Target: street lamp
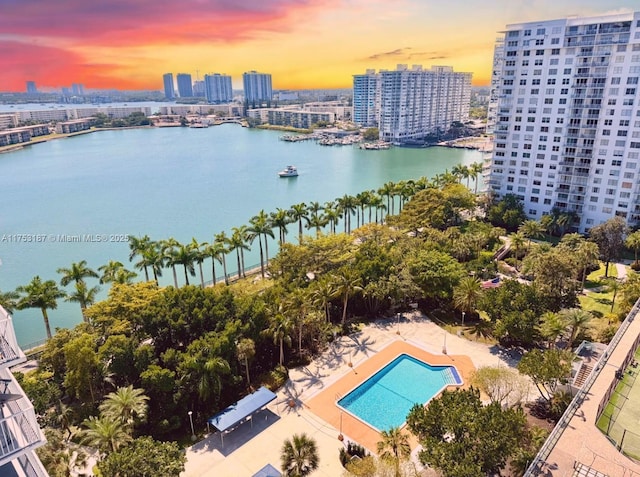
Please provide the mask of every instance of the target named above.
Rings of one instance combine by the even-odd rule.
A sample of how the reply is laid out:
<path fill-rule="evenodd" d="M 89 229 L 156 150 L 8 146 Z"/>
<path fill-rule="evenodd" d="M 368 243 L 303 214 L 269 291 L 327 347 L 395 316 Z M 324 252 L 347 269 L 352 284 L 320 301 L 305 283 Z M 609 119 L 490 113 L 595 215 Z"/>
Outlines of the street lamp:
<path fill-rule="evenodd" d="M 466 312 L 462 311 L 462 326 L 464 326 L 465 313 Z"/>
<path fill-rule="evenodd" d="M 188 411 L 192 433 L 191 438 L 192 442 L 196 440 L 196 436 L 195 434 L 193 420 L 192 416 L 193 412 L 192 411 Z"/>
<path fill-rule="evenodd" d="M 345 440 L 344 439 L 344 437 L 342 433 L 342 425 L 343 413 L 344 412 L 340 411 L 340 432 L 338 438 L 341 441 Z"/>
<path fill-rule="evenodd" d="M 397 329 L 396 334 L 399 335 L 400 335 L 400 332 L 399 327 L 400 323 L 401 313 L 397 313 Z"/>
<path fill-rule="evenodd" d="M 445 330 L 444 337 L 444 342 L 442 350 L 442 353 L 446 355 L 447 354 L 446 341 L 447 336 L 447 332 Z"/>

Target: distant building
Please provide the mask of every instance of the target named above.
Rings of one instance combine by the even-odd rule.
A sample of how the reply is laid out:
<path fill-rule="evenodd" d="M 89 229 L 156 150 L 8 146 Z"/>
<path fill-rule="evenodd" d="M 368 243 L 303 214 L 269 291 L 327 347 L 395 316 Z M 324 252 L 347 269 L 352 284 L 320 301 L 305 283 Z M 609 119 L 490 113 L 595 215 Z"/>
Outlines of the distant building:
<path fill-rule="evenodd" d="M 173 74 L 171 73 L 167 73 L 163 75 L 163 84 L 165 96 L 166 99 L 171 100 L 175 99 L 175 94 Z"/>
<path fill-rule="evenodd" d="M 245 100 L 246 101 L 251 104 L 260 103 L 264 101 L 268 103 L 272 100 L 273 93 L 272 86 L 272 78 L 270 74 L 259 73 L 255 71 L 251 71 L 243 73 L 243 84 Z"/>
<path fill-rule="evenodd" d="M 232 85 L 232 80 L 231 76 L 216 73 L 214 74 L 206 74 L 204 77 L 205 95 L 208 102 L 215 104 L 231 102 L 233 98 Z"/>
<path fill-rule="evenodd" d="M 397 69 L 392 71 L 382 70 L 378 73 L 368 69 L 365 75 L 354 75 L 353 107 L 354 121 L 365 126 L 374 126 L 380 129 L 380 139 L 397 144 L 409 144 L 422 141 L 428 136 L 446 132 L 454 122 L 467 122 L 469 117 L 471 86 L 471 73 L 454 72 L 450 66 L 435 66 L 428 70 L 423 70 L 421 66 L 415 65 L 410 69 L 405 65 L 398 65 Z"/>
<path fill-rule="evenodd" d="M 37 94 L 38 92 L 35 81 L 26 81 L 26 93 L 29 94 Z"/>
<path fill-rule="evenodd" d="M 190 74 L 178 73 L 177 76 L 177 81 L 178 91 L 179 97 L 183 98 L 188 97 L 194 97 L 192 82 L 192 78 Z"/>
<path fill-rule="evenodd" d="M 0 306 L 0 394 L 7 398 L 2 404 L 2 411 L 0 418 L 0 475 L 7 476 L 47 477 L 48 474 L 36 454 L 35 449 L 47 443 L 38 423 L 35 411 L 32 404 L 11 372 L 10 367 L 26 362 L 25 354 L 17 344 L 11 316 Z"/>
<path fill-rule="evenodd" d="M 621 217 L 632 227 L 640 226 L 640 12 L 531 22 L 507 25 L 495 51 L 491 111 L 495 134 L 488 187 L 498 198 L 512 193 L 520 199 L 529 218 L 537 220 L 548 214 L 565 214 L 572 219 L 571 228 L 581 234 L 613 217 Z"/>
<path fill-rule="evenodd" d="M 337 115 L 333 112 L 318 112 L 295 109 L 287 107 L 288 108 L 268 108 L 252 109 L 247 112 L 248 117 L 260 120 L 261 123 L 267 123 L 272 125 L 285 126 L 289 126 L 297 128 L 308 129 L 313 125 L 321 122 L 334 123 Z"/>
<path fill-rule="evenodd" d="M 76 83 L 72 84 L 71 91 L 74 96 L 83 96 L 84 94 L 84 86 L 81 84 L 74 84 Z"/>

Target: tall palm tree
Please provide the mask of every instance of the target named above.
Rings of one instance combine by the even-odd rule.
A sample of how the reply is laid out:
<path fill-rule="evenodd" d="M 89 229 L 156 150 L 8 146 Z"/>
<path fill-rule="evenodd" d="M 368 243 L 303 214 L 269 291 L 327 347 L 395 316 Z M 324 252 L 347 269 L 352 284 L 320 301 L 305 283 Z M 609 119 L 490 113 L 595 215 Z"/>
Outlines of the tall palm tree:
<path fill-rule="evenodd" d="M 356 212 L 357 228 L 358 228 L 365 223 L 364 212 L 365 207 L 367 207 L 370 201 L 370 196 L 369 191 L 365 191 L 358 193 L 355 197 Z"/>
<path fill-rule="evenodd" d="M 310 203 L 308 207 L 308 212 L 310 215 L 310 217 L 317 217 L 322 210 L 323 212 L 323 206 L 318 202 L 315 201 Z"/>
<path fill-rule="evenodd" d="M 145 251 L 149 249 L 151 245 L 151 241 L 148 235 L 145 235 L 141 237 L 136 237 L 130 234 L 129 239 L 129 246 L 130 252 L 129 257 L 129 261 L 133 261 L 136 256 L 142 257 Z M 150 280 L 148 270 L 146 264 L 142 264 L 140 268 L 144 268 L 146 282 Z M 144 261 L 138 262 L 143 263 Z"/>
<path fill-rule="evenodd" d="M 475 162 L 469 166 L 470 176 L 473 178 L 474 182 L 474 194 L 477 194 L 478 186 L 479 182 L 479 178 L 482 173 L 483 169 L 483 165 L 482 162 Z"/>
<path fill-rule="evenodd" d="M 146 418 L 148 407 L 147 401 L 150 399 L 144 393 L 144 389 L 134 388 L 132 384 L 126 387 L 118 387 L 115 391 L 108 394 L 100 405 L 99 408 L 102 415 L 108 418 L 121 421 L 127 428 L 131 430 L 136 420 L 142 421 Z"/>
<path fill-rule="evenodd" d="M 140 261 L 135 264 L 136 268 L 144 269 L 146 278 L 148 278 L 148 268 L 150 268 L 153 274 L 154 280 L 158 285 L 158 277 L 162 277 L 162 271 L 165 265 L 165 258 L 158 243 L 156 242 L 150 242 L 145 250 L 142 251 Z"/>
<path fill-rule="evenodd" d="M 288 439 L 284 442 L 281 453 L 281 468 L 285 477 L 304 477 L 310 474 L 319 467 L 319 458 L 317 445 L 314 439 L 303 433 L 299 435 L 294 434 L 290 440 Z"/>
<path fill-rule="evenodd" d="M 73 262 L 69 268 L 58 268 L 56 272 L 63 275 L 60 281 L 61 286 L 66 286 L 73 281 L 76 283 L 84 282 L 84 279 L 90 277 L 95 278 L 99 278 L 99 275 L 92 269 L 88 267 L 86 260 L 83 260 L 77 263 Z"/>
<path fill-rule="evenodd" d="M 511 244 L 511 246 L 514 250 L 515 264 L 515 269 L 518 270 L 518 260 L 519 256 L 524 244 L 525 238 L 520 232 L 516 232 L 509 236 Z"/>
<path fill-rule="evenodd" d="M 349 235 L 351 231 L 351 216 L 356 212 L 357 208 L 356 200 L 353 196 L 345 195 L 337 201 L 344 215 L 344 232 Z"/>
<path fill-rule="evenodd" d="M 0 291 L 0 306 L 6 310 L 11 315 L 17 306 L 17 302 L 20 297 L 19 293 L 15 291 L 3 292 Z"/>
<path fill-rule="evenodd" d="M 330 231 L 334 235 L 336 232 L 336 226 L 338 222 L 341 217 L 340 209 L 335 205 L 333 201 L 331 201 L 326 203 L 324 209 L 325 217 L 328 222 Z"/>
<path fill-rule="evenodd" d="M 201 283 L 201 287 L 204 288 L 205 286 L 203 271 L 202 265 L 205 259 L 208 258 L 208 254 L 206 252 L 208 245 L 206 242 L 199 243 L 195 238 L 192 238 L 190 245 L 193 255 L 193 259 L 196 264 L 198 264 L 199 274 Z"/>
<path fill-rule="evenodd" d="M 613 296 L 612 296 L 610 312 L 613 313 L 615 305 L 616 298 L 618 293 L 622 286 L 622 281 L 614 277 L 609 277 L 611 278 L 606 279 L 607 287 L 607 292 L 613 292 Z"/>
<path fill-rule="evenodd" d="M 383 216 L 382 211 L 386 210 L 386 206 L 384 205 L 382 197 L 378 194 L 374 194 L 370 200 L 370 209 L 373 208 L 375 209 L 375 223 L 378 224 L 379 222 L 379 211 L 380 213 L 380 222 L 384 221 L 383 220 Z"/>
<path fill-rule="evenodd" d="M 281 308 L 270 317 L 269 326 L 264 332 L 267 335 L 272 337 L 275 345 L 276 343 L 279 347 L 279 363 L 281 367 L 284 363 L 284 343 L 291 344 L 291 339 L 290 334 L 293 328 L 293 322 L 290 317 L 284 314 L 282 308 Z"/>
<path fill-rule="evenodd" d="M 386 182 L 382 187 L 378 189 L 378 194 L 382 197 L 387 197 L 387 205 L 386 210 L 392 214 L 390 215 L 394 215 L 393 198 L 395 191 L 395 184 L 392 182 Z"/>
<path fill-rule="evenodd" d="M 217 284 L 216 283 L 216 272 L 215 263 L 216 259 L 221 265 L 224 255 L 225 249 L 223 244 L 214 240 L 214 241 L 207 246 L 204 251 L 207 256 L 211 258 L 212 268 L 213 285 Z M 226 270 L 225 266 L 225 283 L 227 283 Z"/>
<path fill-rule="evenodd" d="M 224 231 L 215 235 L 214 243 L 219 249 L 223 267 L 224 279 L 226 285 L 229 285 L 228 276 L 226 262 L 226 254 L 230 251 L 227 247 L 229 240 Z"/>
<path fill-rule="evenodd" d="M 185 281 L 186 285 L 189 285 L 189 275 L 196 276 L 194 264 L 195 260 L 195 254 L 192 248 L 191 244 L 182 244 L 175 250 L 174 259 L 175 263 L 183 266 L 184 270 Z"/>
<path fill-rule="evenodd" d="M 545 312 L 540 317 L 540 321 L 539 330 L 540 334 L 547 342 L 550 348 L 555 347 L 555 344 L 559 337 L 563 334 L 566 329 L 566 322 L 558 313 L 550 312 Z"/>
<path fill-rule="evenodd" d="M 75 290 L 71 294 L 67 294 L 64 300 L 75 302 L 80 304 L 81 312 L 84 322 L 88 321 L 85 314 L 86 308 L 94 303 L 98 292 L 101 289 L 97 286 L 89 288 L 84 281 L 80 281 L 75 284 Z"/>
<path fill-rule="evenodd" d="M 98 417 L 92 416 L 82 422 L 85 428 L 82 432 L 81 442 L 89 446 L 98 448 L 101 452 L 106 453 L 116 452 L 121 447 L 131 441 L 132 437 L 123 422 L 119 419 L 103 416 Z"/>
<path fill-rule="evenodd" d="M 326 321 L 328 324 L 330 321 L 330 312 L 329 307 L 331 300 L 336 295 L 336 291 L 330 278 L 324 276 L 313 282 L 310 288 L 310 297 L 315 304 L 321 307 L 325 315 Z"/>
<path fill-rule="evenodd" d="M 270 214 L 270 223 L 273 228 L 279 228 L 279 243 L 281 247 L 286 241 L 286 235 L 288 231 L 286 226 L 291 222 L 290 215 L 288 211 L 277 207 L 276 211 Z"/>
<path fill-rule="evenodd" d="M 588 311 L 578 308 L 574 308 L 570 309 L 561 310 L 560 315 L 565 323 L 565 327 L 570 330 L 568 343 L 570 348 L 572 347 L 575 340 L 580 331 L 588 327 L 589 323 L 593 319 L 593 315 Z"/>
<path fill-rule="evenodd" d="M 638 251 L 640 248 L 640 229 L 628 235 L 625 240 L 625 246 L 628 248 L 633 249 L 634 253 L 634 260 L 636 268 L 638 265 Z"/>
<path fill-rule="evenodd" d="M 540 238 L 544 237 L 544 232 L 545 228 L 541 223 L 535 220 L 527 220 L 522 223 L 518 229 L 518 232 L 528 239 L 528 244 L 527 248 L 530 249 L 532 239 Z"/>
<path fill-rule="evenodd" d="M 114 282 L 116 281 L 116 277 L 121 270 L 124 269 L 124 265 L 118 261 L 111 260 L 106 264 L 98 267 L 98 271 L 102 273 L 101 274 L 99 279 L 99 283 L 102 284 Z"/>
<path fill-rule="evenodd" d="M 219 356 L 207 356 L 203 354 L 198 354 L 187 357 L 186 362 L 186 367 L 188 372 L 185 378 L 195 380 L 198 393 L 198 395 L 202 401 L 206 401 L 215 394 L 219 394 L 222 385 L 221 376 L 230 372 L 230 367 L 227 361 Z"/>
<path fill-rule="evenodd" d="M 159 242 L 159 246 L 166 265 L 171 267 L 174 282 L 174 286 L 177 290 L 178 284 L 176 266 L 178 264 L 175 260 L 176 253 L 176 249 L 180 247 L 180 243 L 174 238 L 173 237 Z"/>
<path fill-rule="evenodd" d="M 353 268 L 346 266 L 341 268 L 333 275 L 334 279 L 334 286 L 338 295 L 342 296 L 343 306 L 341 322 L 343 325 L 346 321 L 348 298 L 356 291 L 362 289 L 362 281 L 359 275 Z"/>
<path fill-rule="evenodd" d="M 316 234 L 316 238 L 320 236 L 321 230 L 324 227 L 328 224 L 328 220 L 325 215 L 316 215 L 311 217 L 310 218 L 307 225 L 307 229 L 315 228 Z"/>
<path fill-rule="evenodd" d="M 244 250 L 250 250 L 248 243 L 248 229 L 245 225 L 232 228 L 232 234 L 228 242 L 231 250 L 235 250 L 237 258 L 238 274 L 238 278 L 242 278 L 245 277 L 244 256 Z"/>
<path fill-rule="evenodd" d="M 16 305 L 17 309 L 35 308 L 39 308 L 42 313 L 48 339 L 51 339 L 52 335 L 47 310 L 51 309 L 53 310 L 57 308 L 57 300 L 65 296 L 65 293 L 59 289 L 55 281 L 49 280 L 43 282 L 39 276 L 35 276 L 28 285 L 20 286 L 16 288 L 16 292 L 20 293 L 21 297 Z"/>
<path fill-rule="evenodd" d="M 578 266 L 579 266 L 582 272 L 581 275 L 581 285 L 584 290 L 588 267 L 595 266 L 599 263 L 599 246 L 594 242 L 583 240 L 578 245 L 574 252 L 574 257 Z"/>
<path fill-rule="evenodd" d="M 308 222 L 309 220 L 308 209 L 305 203 L 301 203 L 292 205 L 289 211 L 289 216 L 293 222 L 298 222 L 299 239 L 299 243 L 303 242 L 302 241 L 303 231 L 303 221 Z"/>
<path fill-rule="evenodd" d="M 236 348 L 237 356 L 240 361 L 245 365 L 246 376 L 247 380 L 247 385 L 250 386 L 251 385 L 249 373 L 249 363 L 255 355 L 255 344 L 253 340 L 249 338 L 243 338 L 237 343 Z"/>
<path fill-rule="evenodd" d="M 481 281 L 474 277 L 463 277 L 460 281 L 454 288 L 453 299 L 455 307 L 463 312 L 471 314 L 475 311 L 477 303 L 482 294 L 482 290 Z"/>
<path fill-rule="evenodd" d="M 411 454 L 411 450 L 407 434 L 403 433 L 399 427 L 395 427 L 381 432 L 382 440 L 377 443 L 377 449 L 379 457 L 384 460 L 391 461 L 394 465 L 396 477 L 401 477 L 400 466 L 401 460 L 409 458 Z"/>
<path fill-rule="evenodd" d="M 262 209 L 258 214 L 250 219 L 250 225 L 248 229 L 248 238 L 251 244 L 257 237 L 259 242 L 261 274 L 263 279 L 265 276 L 265 259 L 263 249 L 262 235 L 264 237 L 264 246 L 266 253 L 266 263 L 268 263 L 268 236 L 274 238 L 273 231 L 269 220 L 269 216 Z"/>

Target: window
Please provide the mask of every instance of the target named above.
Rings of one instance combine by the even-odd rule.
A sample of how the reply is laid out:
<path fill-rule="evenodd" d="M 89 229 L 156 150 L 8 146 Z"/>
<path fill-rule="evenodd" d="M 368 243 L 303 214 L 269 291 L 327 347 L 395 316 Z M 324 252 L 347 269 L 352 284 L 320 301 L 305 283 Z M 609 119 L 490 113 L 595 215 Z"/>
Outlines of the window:
<path fill-rule="evenodd" d="M 536 35 L 545 35 L 545 28 L 538 28 L 536 32 Z"/>
<path fill-rule="evenodd" d="M 551 55 L 559 55 L 560 53 L 560 49 L 558 48 L 553 48 L 551 51 Z"/>

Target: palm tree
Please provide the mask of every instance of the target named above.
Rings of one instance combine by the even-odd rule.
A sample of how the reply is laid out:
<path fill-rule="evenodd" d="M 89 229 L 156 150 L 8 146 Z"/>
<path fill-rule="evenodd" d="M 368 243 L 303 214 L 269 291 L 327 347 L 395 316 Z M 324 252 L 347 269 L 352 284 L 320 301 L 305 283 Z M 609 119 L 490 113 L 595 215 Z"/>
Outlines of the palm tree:
<path fill-rule="evenodd" d="M 355 201 L 357 216 L 356 214 L 357 222 L 357 228 L 358 228 L 365 223 L 364 212 L 365 207 L 369 206 L 370 199 L 370 195 L 369 191 L 364 191 L 359 193 L 355 197 Z"/>
<path fill-rule="evenodd" d="M 16 305 L 17 309 L 34 308 L 39 308 L 42 313 L 48 339 L 51 339 L 52 335 L 47 311 L 49 308 L 53 310 L 57 308 L 57 300 L 65 296 L 65 293 L 59 289 L 55 281 L 49 280 L 43 282 L 39 276 L 35 276 L 28 285 L 21 286 L 17 287 L 16 292 L 23 294 Z"/>
<path fill-rule="evenodd" d="M 472 177 L 474 181 L 474 194 L 477 194 L 478 185 L 479 181 L 478 179 L 482 173 L 483 169 L 483 164 L 480 162 L 475 162 L 470 165 L 469 168 L 470 177 Z"/>
<path fill-rule="evenodd" d="M 279 230 L 279 243 L 281 247 L 286 241 L 286 235 L 288 231 L 286 226 L 290 223 L 290 216 L 288 211 L 277 207 L 276 212 L 272 212 L 270 215 L 270 223 L 273 228 L 277 227 Z"/>
<path fill-rule="evenodd" d="M 66 286 L 73 281 L 76 283 L 84 282 L 84 279 L 88 277 L 99 278 L 98 274 L 89 267 L 88 269 L 86 259 L 76 263 L 72 263 L 70 268 L 58 268 L 56 272 L 63 275 L 60 281 L 61 286 Z"/>
<path fill-rule="evenodd" d="M 142 252 L 140 261 L 134 265 L 140 269 L 144 269 L 146 277 L 148 278 L 147 268 L 151 268 L 155 282 L 158 284 L 158 277 L 162 276 L 162 270 L 165 264 L 165 258 L 158 243 L 156 242 L 150 242 L 147 248 Z"/>
<path fill-rule="evenodd" d="M 340 210 L 335 205 L 332 201 L 326 203 L 324 209 L 325 214 L 325 218 L 330 226 L 330 232 L 335 235 L 336 232 L 336 226 L 341 216 Z"/>
<path fill-rule="evenodd" d="M 329 307 L 331 299 L 335 297 L 336 292 L 331 281 L 327 276 L 323 276 L 318 280 L 314 281 L 310 289 L 310 296 L 313 302 L 323 309 L 327 323 L 330 323 L 330 312 Z"/>
<path fill-rule="evenodd" d="M 201 282 L 201 287 L 204 289 L 205 285 L 202 265 L 205 259 L 209 257 L 206 251 L 208 245 L 206 242 L 200 243 L 193 237 L 190 245 L 193 255 L 193 261 L 198 264 L 199 274 Z"/>
<path fill-rule="evenodd" d="M 377 448 L 378 454 L 381 459 L 393 462 L 395 469 L 395 476 L 400 477 L 400 460 L 409 458 L 411 451 L 407 435 L 403 433 L 399 427 L 395 427 L 386 431 L 382 431 L 381 434 L 382 440 L 377 443 Z"/>
<path fill-rule="evenodd" d="M 189 285 L 189 275 L 196 276 L 194 264 L 195 260 L 195 254 L 192 248 L 191 244 L 183 245 L 181 244 L 175 251 L 173 258 L 173 261 L 177 264 L 183 266 L 184 270 L 185 281 L 186 285 Z"/>
<path fill-rule="evenodd" d="M 572 347 L 575 340 L 580 331 L 588 327 L 589 323 L 593 318 L 593 315 L 588 311 L 578 308 L 574 308 L 570 309 L 561 310 L 560 315 L 565 323 L 565 327 L 570 330 L 568 343 L 570 348 Z"/>
<path fill-rule="evenodd" d="M 558 313 L 550 312 L 545 312 L 540 317 L 539 333 L 549 344 L 549 348 L 554 347 L 556 342 L 566 329 L 566 323 L 562 317 Z"/>
<path fill-rule="evenodd" d="M 528 244 L 527 248 L 530 249 L 532 239 L 540 238 L 544 237 L 544 232 L 545 228 L 541 223 L 535 220 L 527 220 L 522 223 L 518 229 L 518 233 L 521 233 L 524 237 L 528 239 Z"/>
<path fill-rule="evenodd" d="M 267 236 L 274 237 L 273 231 L 267 214 L 262 210 L 250 220 L 250 225 L 248 229 L 248 238 L 251 244 L 258 237 L 259 243 L 261 274 L 263 279 L 265 276 L 265 261 L 267 264 L 269 260 L 268 255 L 268 241 Z M 265 260 L 263 250 L 263 243 L 261 238 L 264 234 L 264 243 L 266 254 L 266 260 Z"/>
<path fill-rule="evenodd" d="M 238 342 L 236 346 L 237 356 L 240 361 L 245 365 L 246 376 L 247 380 L 247 385 L 250 386 L 251 385 L 249 373 L 249 363 L 255 355 L 255 344 L 253 340 L 249 338 L 243 338 Z"/>
<path fill-rule="evenodd" d="M 228 237 L 226 235 L 224 231 L 220 233 L 215 235 L 215 239 L 214 242 L 216 246 L 220 252 L 222 261 L 224 277 L 225 284 L 227 285 L 229 284 L 227 271 L 226 260 L 226 255 L 230 250 L 225 247 L 228 245 L 229 241 Z"/>
<path fill-rule="evenodd" d="M 315 215 L 310 218 L 307 225 L 307 229 L 315 228 L 316 232 L 316 238 L 320 236 L 322 228 L 328 224 L 328 220 L 325 215 Z"/>
<path fill-rule="evenodd" d="M 348 299 L 354 292 L 361 289 L 362 282 L 361 278 L 353 268 L 345 266 L 340 268 L 334 276 L 334 285 L 336 290 L 336 294 L 342 296 L 343 304 L 343 309 L 341 323 L 344 324 L 346 319 Z"/>
<path fill-rule="evenodd" d="M 219 356 L 208 356 L 201 354 L 188 356 L 185 363 L 188 371 L 186 378 L 195 380 L 199 398 L 203 401 L 207 401 L 214 393 L 218 394 L 221 389 L 221 375 L 230 373 L 230 367 L 227 361 Z"/>
<path fill-rule="evenodd" d="M 482 294 L 482 288 L 481 281 L 474 277 L 463 277 L 455 288 L 454 287 L 453 299 L 455 307 L 462 311 L 470 314 L 474 312 L 478 300 Z"/>
<path fill-rule="evenodd" d="M 461 183 L 461 182 L 463 178 L 467 178 L 469 177 L 467 168 L 465 165 L 461 164 L 457 164 L 453 166 L 451 170 L 451 174 L 455 177 L 457 182 Z"/>
<path fill-rule="evenodd" d="M 180 243 L 174 238 L 172 237 L 159 243 L 160 249 L 166 265 L 170 266 L 172 270 L 174 286 L 177 290 L 178 284 L 176 267 L 177 263 L 175 260 L 175 253 L 177 248 L 180 247 Z"/>
<path fill-rule="evenodd" d="M 611 278 L 606 279 L 607 287 L 607 292 L 613 292 L 613 296 L 612 296 L 610 312 L 613 313 L 616 299 L 618 292 L 622 286 L 622 282 L 618 279 L 614 277 L 609 277 Z"/>
<path fill-rule="evenodd" d="M 387 203 L 386 210 L 390 212 L 392 216 L 394 214 L 394 209 L 392 204 L 393 196 L 395 192 L 395 184 L 392 182 L 387 182 L 377 191 L 380 196 L 387 198 Z"/>
<path fill-rule="evenodd" d="M 244 262 L 244 250 L 251 250 L 247 244 L 248 230 L 246 226 L 232 227 L 232 234 L 229 241 L 230 250 L 236 250 L 238 273 L 238 278 L 245 277 Z"/>
<path fill-rule="evenodd" d="M 86 308 L 95 302 L 96 296 L 100 289 L 98 286 L 96 286 L 89 288 L 84 281 L 80 281 L 75 284 L 75 291 L 65 297 L 65 300 L 75 302 L 80 304 L 81 312 L 84 321 L 88 322 L 85 313 Z"/>
<path fill-rule="evenodd" d="M 125 267 L 122 263 L 118 261 L 111 260 L 106 264 L 98 267 L 98 271 L 102 273 L 99 279 L 100 284 L 115 282 L 118 274 Z"/>
<path fill-rule="evenodd" d="M 311 217 L 316 217 L 320 214 L 318 213 L 323 210 L 323 206 L 318 202 L 315 201 L 310 203 L 308 207 L 308 211 L 311 215 Z"/>
<path fill-rule="evenodd" d="M 575 260 L 582 271 L 581 285 L 584 290 L 588 267 L 599 264 L 599 246 L 594 242 L 583 240 L 578 245 L 574 253 Z"/>
<path fill-rule="evenodd" d="M 17 306 L 17 301 L 20 297 L 19 293 L 15 291 L 3 292 L 0 291 L 0 306 L 6 310 L 11 315 Z"/>
<path fill-rule="evenodd" d="M 82 432 L 82 442 L 89 446 L 98 448 L 104 453 L 116 452 L 122 446 L 130 442 L 132 438 L 125 425 L 120 419 L 104 416 L 97 417 L 92 416 L 82 422 L 85 428 Z"/>
<path fill-rule="evenodd" d="M 628 235 L 625 240 L 625 245 L 626 247 L 634 250 L 634 258 L 635 258 L 634 262 L 636 267 L 638 266 L 638 251 L 640 248 L 640 229 Z"/>
<path fill-rule="evenodd" d="M 130 252 L 129 257 L 129 261 L 133 261 L 136 256 L 142 257 L 144 253 L 151 245 L 151 241 L 148 235 L 144 235 L 143 237 L 136 237 L 130 234 L 129 239 L 129 246 Z M 147 267 L 142 261 L 138 263 L 142 264 L 140 268 L 144 268 L 146 282 L 150 280 Z"/>
<path fill-rule="evenodd" d="M 288 439 L 284 442 L 281 453 L 281 468 L 285 477 L 304 477 L 308 475 L 318 468 L 319 464 L 319 457 L 316 441 L 303 433 L 299 435 L 294 434 L 290 440 Z"/>
<path fill-rule="evenodd" d="M 289 211 L 289 216 L 293 222 L 298 222 L 299 236 L 299 243 L 303 242 L 302 241 L 303 231 L 303 220 L 308 223 L 309 221 L 308 211 L 307 207 L 305 203 L 301 203 L 293 205 Z"/>
<path fill-rule="evenodd" d="M 514 250 L 515 264 L 515 269 L 518 270 L 518 263 L 519 253 L 522 248 L 524 244 L 525 237 L 519 232 L 510 235 L 509 237 L 511 242 L 511 246 L 512 246 Z"/>
<path fill-rule="evenodd" d="M 217 260 L 221 265 L 223 260 L 225 249 L 223 244 L 214 240 L 214 241 L 205 248 L 204 252 L 207 256 L 211 258 L 212 268 L 213 285 L 217 284 L 216 283 L 216 274 L 215 261 Z M 227 283 L 226 270 L 225 266 L 225 283 Z"/>
<path fill-rule="evenodd" d="M 102 416 L 116 420 L 120 420 L 130 431 L 133 427 L 133 425 L 136 420 L 142 421 L 146 418 L 148 406 L 147 402 L 149 399 L 144 393 L 144 389 L 134 388 L 132 384 L 130 386 L 117 388 L 115 392 L 109 393 L 102 402 L 99 407 Z"/>
<path fill-rule="evenodd" d="M 351 217 L 357 209 L 356 201 L 354 197 L 349 195 L 345 195 L 341 198 L 337 200 L 338 204 L 344 215 L 344 232 L 349 235 L 351 231 Z"/>
<path fill-rule="evenodd" d="M 284 343 L 290 344 L 291 340 L 290 334 L 293 328 L 293 323 L 291 319 L 282 312 L 281 306 L 280 309 L 270 317 L 270 321 L 268 329 L 263 332 L 272 337 L 275 345 L 276 343 L 279 347 L 279 363 L 281 367 L 284 363 Z"/>

